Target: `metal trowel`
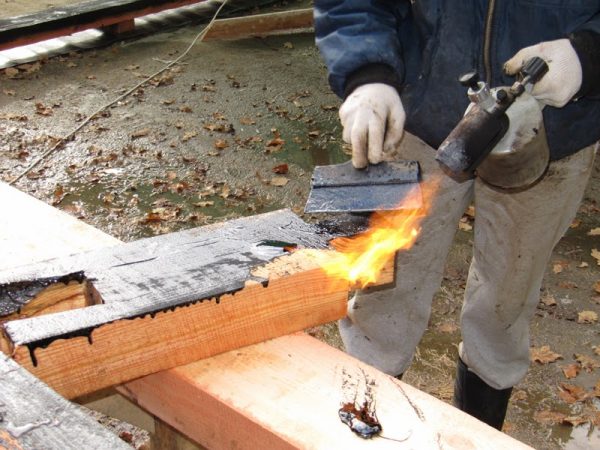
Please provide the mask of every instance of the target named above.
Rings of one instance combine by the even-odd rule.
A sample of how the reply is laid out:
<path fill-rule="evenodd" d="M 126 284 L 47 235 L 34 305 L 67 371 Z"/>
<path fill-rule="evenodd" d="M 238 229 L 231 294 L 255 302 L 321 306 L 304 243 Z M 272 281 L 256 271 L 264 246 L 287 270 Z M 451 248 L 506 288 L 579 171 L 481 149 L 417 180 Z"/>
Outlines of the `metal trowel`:
<path fill-rule="evenodd" d="M 305 212 L 310 213 L 341 212 L 352 213 L 419 208 L 423 204 L 419 185 L 420 177 L 420 169 L 417 161 L 384 162 L 361 169 L 354 168 L 351 161 L 340 164 L 315 167 L 311 181 L 311 190 L 305 208 Z"/>

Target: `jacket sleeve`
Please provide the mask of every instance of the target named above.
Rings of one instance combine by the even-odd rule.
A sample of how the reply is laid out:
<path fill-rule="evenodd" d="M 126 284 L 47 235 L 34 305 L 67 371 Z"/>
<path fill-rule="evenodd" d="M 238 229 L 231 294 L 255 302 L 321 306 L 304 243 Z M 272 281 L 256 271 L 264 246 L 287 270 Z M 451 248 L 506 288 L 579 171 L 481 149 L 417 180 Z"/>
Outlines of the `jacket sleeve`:
<path fill-rule="evenodd" d="M 329 82 L 333 91 L 339 96 L 343 98 L 359 85 L 374 82 L 386 83 L 399 89 L 403 80 L 404 67 L 398 32 L 398 24 L 410 11 L 410 2 L 406 0 L 314 0 L 314 11 L 316 43 L 325 61 L 329 75 Z"/>
<path fill-rule="evenodd" d="M 577 53 L 582 67 L 582 85 L 575 97 L 596 97 L 600 96 L 600 12 L 569 35 L 569 38 L 573 47 Z"/>

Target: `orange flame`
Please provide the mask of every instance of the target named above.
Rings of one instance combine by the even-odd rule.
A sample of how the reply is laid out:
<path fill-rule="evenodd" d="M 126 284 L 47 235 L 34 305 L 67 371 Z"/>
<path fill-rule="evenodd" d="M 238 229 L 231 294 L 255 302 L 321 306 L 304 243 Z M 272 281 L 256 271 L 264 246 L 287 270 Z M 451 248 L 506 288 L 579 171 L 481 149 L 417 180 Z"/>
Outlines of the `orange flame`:
<path fill-rule="evenodd" d="M 420 223 L 427 213 L 431 199 L 437 189 L 438 180 L 421 183 L 421 192 L 418 188 L 413 189 L 400 205 L 401 209 L 390 211 L 381 211 L 373 213 L 370 218 L 369 227 L 366 231 L 352 237 L 335 238 L 330 245 L 336 250 L 331 252 L 320 252 L 317 256 L 317 262 L 332 279 L 344 280 L 357 287 L 363 288 L 376 282 L 379 274 L 386 265 L 395 255 L 398 250 L 409 249 L 414 243 L 420 231 Z M 410 209 L 410 205 L 419 204 L 422 196 L 422 206 L 417 209 Z"/>

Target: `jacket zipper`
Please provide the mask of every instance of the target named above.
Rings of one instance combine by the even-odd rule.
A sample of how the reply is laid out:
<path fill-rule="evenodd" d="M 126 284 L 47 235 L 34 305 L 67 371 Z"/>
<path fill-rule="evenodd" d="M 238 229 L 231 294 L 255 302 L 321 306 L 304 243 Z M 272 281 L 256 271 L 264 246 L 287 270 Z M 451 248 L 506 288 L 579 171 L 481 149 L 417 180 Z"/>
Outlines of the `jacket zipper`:
<path fill-rule="evenodd" d="M 489 0 L 488 5 L 485 26 L 484 32 L 483 55 L 484 66 L 485 74 L 485 79 L 488 85 L 491 85 L 492 77 L 492 72 L 490 52 L 491 44 L 491 37 L 493 26 L 493 19 L 495 8 L 496 0 Z"/>

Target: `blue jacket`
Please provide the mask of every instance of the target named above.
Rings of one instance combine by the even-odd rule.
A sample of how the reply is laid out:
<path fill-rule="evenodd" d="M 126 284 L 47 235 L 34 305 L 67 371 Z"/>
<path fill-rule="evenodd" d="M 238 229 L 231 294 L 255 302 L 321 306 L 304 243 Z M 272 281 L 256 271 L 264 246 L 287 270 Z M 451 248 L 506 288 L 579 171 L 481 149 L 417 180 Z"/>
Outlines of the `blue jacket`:
<path fill-rule="evenodd" d="M 316 42 L 328 67 L 330 84 L 334 92 L 343 98 L 359 85 L 371 82 L 382 82 L 398 87 L 407 114 L 406 129 L 436 148 L 460 120 L 468 103 L 466 89 L 457 82 L 459 75 L 475 68 L 491 86 L 511 85 L 515 79 L 502 74 L 503 64 L 521 48 L 542 42 L 569 37 L 580 58 L 584 74 L 583 84 L 576 101 L 572 101 L 562 108 L 546 107 L 543 113 L 552 160 L 567 156 L 600 139 L 600 0 L 315 0 L 315 22 Z"/>

